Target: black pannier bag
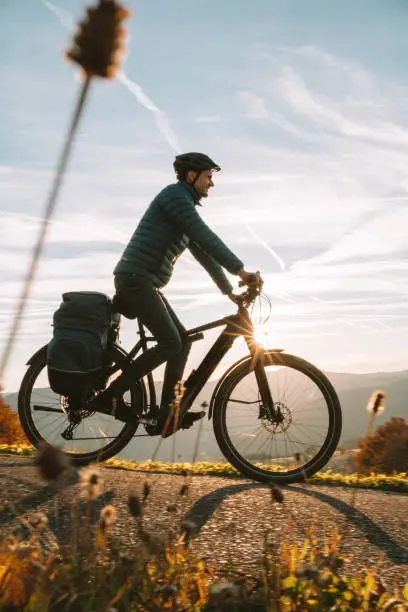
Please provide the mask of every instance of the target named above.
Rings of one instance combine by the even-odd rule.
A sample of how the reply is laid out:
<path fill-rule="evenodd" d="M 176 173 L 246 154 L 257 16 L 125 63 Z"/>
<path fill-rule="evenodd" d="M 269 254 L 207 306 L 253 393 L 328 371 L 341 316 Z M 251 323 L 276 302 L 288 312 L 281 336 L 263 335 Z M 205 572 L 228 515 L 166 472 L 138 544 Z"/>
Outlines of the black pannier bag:
<path fill-rule="evenodd" d="M 120 323 L 120 315 L 113 310 L 112 301 L 107 295 L 97 292 L 77 291 L 62 294 L 63 301 L 53 315 L 53 337 L 47 348 L 47 368 L 50 387 L 56 393 L 76 399 L 81 400 L 95 387 L 99 388 L 103 369 L 107 364 L 109 346 L 117 339 Z"/>

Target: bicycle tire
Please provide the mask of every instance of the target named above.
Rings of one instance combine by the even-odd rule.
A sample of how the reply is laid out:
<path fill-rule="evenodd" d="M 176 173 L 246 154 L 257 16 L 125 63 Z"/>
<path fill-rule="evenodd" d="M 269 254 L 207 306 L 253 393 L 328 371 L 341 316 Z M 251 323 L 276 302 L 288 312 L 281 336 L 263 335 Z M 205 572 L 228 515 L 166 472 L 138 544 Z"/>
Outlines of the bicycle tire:
<path fill-rule="evenodd" d="M 18 395 L 18 413 L 22 427 L 29 441 L 37 448 L 44 441 L 48 442 L 39 431 L 34 420 L 31 406 L 33 390 L 35 383 L 46 368 L 46 346 L 30 359 L 28 368 L 21 383 Z M 103 448 L 88 452 L 75 452 L 63 451 L 72 458 L 73 465 L 85 465 L 95 462 L 102 462 L 119 453 L 130 441 L 134 435 L 139 425 L 138 419 L 125 423 L 117 436 Z M 143 411 L 146 399 L 143 381 L 136 381 L 130 389 L 131 407 L 132 411 L 137 408 Z M 111 351 L 113 362 L 120 364 L 126 360 L 126 354 L 120 347 L 113 345 Z"/>
<path fill-rule="evenodd" d="M 317 453 L 303 464 L 285 470 L 280 466 L 278 471 L 266 470 L 264 465 L 252 463 L 243 456 L 231 439 L 227 424 L 227 412 L 229 403 L 237 402 L 242 405 L 242 400 L 231 399 L 232 395 L 244 378 L 253 372 L 253 360 L 251 356 L 241 360 L 231 367 L 212 399 L 213 409 L 213 426 L 216 439 L 220 449 L 225 457 L 240 473 L 249 478 L 261 482 L 273 482 L 284 484 L 302 482 L 325 466 L 335 451 L 340 438 L 342 425 L 342 416 L 340 403 L 336 392 L 327 377 L 317 368 L 308 362 L 298 357 L 281 352 L 265 351 L 265 367 L 275 366 L 279 369 L 286 367 L 291 371 L 297 372 L 305 376 L 319 390 L 327 408 L 328 422 L 327 432 Z"/>

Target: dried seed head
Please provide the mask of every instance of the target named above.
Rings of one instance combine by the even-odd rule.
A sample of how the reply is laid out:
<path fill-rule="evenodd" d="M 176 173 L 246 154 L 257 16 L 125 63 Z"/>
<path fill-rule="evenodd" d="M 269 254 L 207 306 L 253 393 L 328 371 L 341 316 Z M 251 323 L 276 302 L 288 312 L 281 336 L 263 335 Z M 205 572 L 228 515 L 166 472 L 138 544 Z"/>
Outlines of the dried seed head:
<path fill-rule="evenodd" d="M 56 481 L 61 477 L 63 473 L 67 471 L 71 465 L 71 458 L 59 449 L 43 441 L 39 447 L 39 452 L 35 460 L 35 463 L 38 467 L 41 475 L 45 480 L 52 481 Z"/>
<path fill-rule="evenodd" d="M 385 393 L 380 390 L 374 392 L 371 396 L 367 405 L 367 412 L 374 414 L 378 414 L 382 413 L 385 409 Z"/>
<path fill-rule="evenodd" d="M 48 522 L 48 518 L 45 514 L 41 512 L 37 512 L 32 515 L 29 520 L 31 527 L 38 530 L 43 529 L 47 526 Z"/>
<path fill-rule="evenodd" d="M 271 485 L 270 483 L 269 487 L 272 500 L 277 503 L 282 504 L 284 500 L 284 497 L 282 491 L 275 485 Z"/>
<path fill-rule="evenodd" d="M 186 483 L 181 486 L 179 493 L 180 496 L 184 496 L 188 491 L 189 487 L 190 486 Z"/>
<path fill-rule="evenodd" d="M 183 384 L 182 381 L 178 381 L 175 386 L 174 388 L 175 392 L 175 396 L 176 398 L 180 398 L 182 397 L 184 393 L 186 388 Z"/>
<path fill-rule="evenodd" d="M 128 498 L 128 506 L 130 514 L 135 517 L 140 517 L 142 516 L 143 508 L 139 498 L 136 494 L 130 494 Z"/>
<path fill-rule="evenodd" d="M 145 480 L 143 487 L 143 500 L 146 500 L 150 493 L 151 489 L 150 485 L 147 480 L 146 482 Z"/>
<path fill-rule="evenodd" d="M 79 479 L 82 495 L 89 500 L 93 500 L 100 495 L 102 491 L 103 481 L 99 471 L 92 466 L 89 466 L 80 470 L 79 471 Z"/>
<path fill-rule="evenodd" d="M 100 515 L 101 519 L 105 521 L 106 526 L 110 526 L 115 521 L 117 517 L 117 513 L 116 508 L 112 505 L 108 505 L 101 509 Z"/>
<path fill-rule="evenodd" d="M 87 15 L 80 23 L 74 36 L 71 47 L 66 54 L 67 58 L 79 65 L 87 75 L 92 76 L 96 75 L 105 78 L 113 77 L 118 69 L 119 56 L 123 51 L 123 45 L 122 40 L 126 34 L 121 22 L 129 16 L 129 11 L 113 0 L 105 1 L 100 0 L 97 6 L 86 9 Z"/>

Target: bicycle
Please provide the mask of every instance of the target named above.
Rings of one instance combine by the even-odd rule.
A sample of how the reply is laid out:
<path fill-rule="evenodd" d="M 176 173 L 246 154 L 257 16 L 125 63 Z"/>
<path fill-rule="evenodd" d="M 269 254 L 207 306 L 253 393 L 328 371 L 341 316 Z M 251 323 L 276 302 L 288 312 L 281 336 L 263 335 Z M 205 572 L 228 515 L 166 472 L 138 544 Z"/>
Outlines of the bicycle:
<path fill-rule="evenodd" d="M 264 349 L 254 340 L 254 330 L 249 311 L 259 294 L 258 290 L 248 289 L 237 297 L 238 309 L 236 313 L 189 330 L 185 333 L 191 342 L 203 339 L 205 331 L 220 327 L 224 328 L 201 362 L 184 381 L 185 390 L 180 405 L 181 417 L 185 414 L 235 340 L 242 335 L 250 353 L 231 365 L 218 380 L 209 404 L 208 420 L 213 419 L 213 429 L 219 448 L 227 460 L 244 476 L 262 482 L 272 481 L 283 484 L 303 481 L 325 466 L 336 449 L 341 434 L 342 416 L 340 404 L 335 390 L 325 374 L 307 361 L 278 349 Z M 73 463 L 81 465 L 94 461 L 103 461 L 119 453 L 136 434 L 139 425 L 143 425 L 147 436 L 157 407 L 154 379 L 151 371 L 145 378 L 134 382 L 125 399 L 129 404 L 134 416 L 125 422 L 106 414 L 90 411 L 86 404 L 73 414 L 68 397 L 58 397 L 48 388 L 35 387 L 46 377 L 46 344 L 28 360 L 29 367 L 22 381 L 18 398 L 18 410 L 22 426 L 29 440 L 37 447 L 43 439 L 56 446 L 63 440 L 67 447 L 62 450 L 72 455 Z M 133 358 L 152 341 L 139 320 L 139 340 L 129 353 L 116 343 L 111 346 L 108 365 L 104 374 L 103 389 L 108 380 L 131 365 Z"/>

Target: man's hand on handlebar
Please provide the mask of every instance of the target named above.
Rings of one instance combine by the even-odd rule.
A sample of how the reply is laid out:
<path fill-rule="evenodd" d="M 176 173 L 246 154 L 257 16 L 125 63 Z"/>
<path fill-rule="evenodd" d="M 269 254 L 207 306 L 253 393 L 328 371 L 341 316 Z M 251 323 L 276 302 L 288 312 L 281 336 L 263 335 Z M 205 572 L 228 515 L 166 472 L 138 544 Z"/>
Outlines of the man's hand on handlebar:
<path fill-rule="evenodd" d="M 261 292 L 264 282 L 259 271 L 255 273 L 250 273 L 242 269 L 236 274 L 240 276 L 239 286 L 243 286 L 247 285 L 248 289 L 242 294 L 236 294 L 232 292 L 228 294 L 229 299 L 240 306 L 248 306 Z"/>
<path fill-rule="evenodd" d="M 259 271 L 254 272 L 256 273 L 248 272 L 243 268 L 236 273 L 242 279 L 239 282 L 239 286 L 247 285 L 251 289 L 257 289 L 261 290 L 264 282 Z"/>

